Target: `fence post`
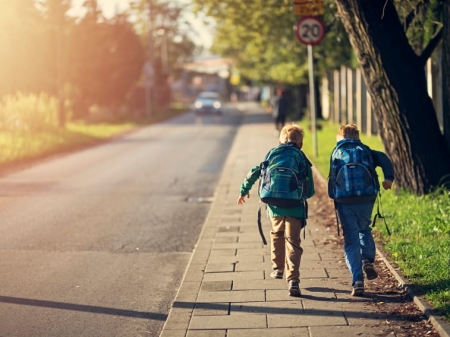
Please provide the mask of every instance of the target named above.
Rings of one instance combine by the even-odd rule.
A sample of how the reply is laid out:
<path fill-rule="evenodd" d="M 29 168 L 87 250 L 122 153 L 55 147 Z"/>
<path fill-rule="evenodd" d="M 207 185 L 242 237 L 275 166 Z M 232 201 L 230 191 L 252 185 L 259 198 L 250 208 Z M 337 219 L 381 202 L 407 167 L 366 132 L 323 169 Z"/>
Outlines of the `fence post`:
<path fill-rule="evenodd" d="M 346 124 L 348 119 L 347 118 L 347 83 L 346 68 L 343 66 L 341 66 L 341 72 L 340 76 L 341 82 L 340 89 L 341 97 L 340 116 L 339 123 L 344 124 Z"/>
<path fill-rule="evenodd" d="M 362 79 L 361 72 L 360 68 L 356 68 L 356 92 L 355 96 L 356 106 L 356 123 L 359 129 L 363 132 L 362 119 Z"/>
<path fill-rule="evenodd" d="M 367 114 L 366 112 L 367 126 L 367 135 L 370 136 L 372 135 L 372 120 L 373 122 L 372 113 L 372 104 L 371 97 L 368 91 L 366 91 L 366 102 L 367 100 L 366 108 Z"/>
<path fill-rule="evenodd" d="M 347 105 L 348 123 L 354 123 L 354 88 L 353 73 L 353 69 L 351 68 L 347 68 Z"/>
<path fill-rule="evenodd" d="M 334 100 L 334 105 L 333 122 L 337 124 L 341 123 L 340 122 L 340 93 L 340 74 L 339 70 L 334 70 L 333 73 L 333 80 Z"/>
<path fill-rule="evenodd" d="M 331 94 L 330 89 L 330 83 L 328 75 L 321 77 L 321 91 L 320 89 L 321 97 L 320 97 L 322 108 L 322 117 L 327 120 L 329 120 L 331 115 L 330 98 Z"/>

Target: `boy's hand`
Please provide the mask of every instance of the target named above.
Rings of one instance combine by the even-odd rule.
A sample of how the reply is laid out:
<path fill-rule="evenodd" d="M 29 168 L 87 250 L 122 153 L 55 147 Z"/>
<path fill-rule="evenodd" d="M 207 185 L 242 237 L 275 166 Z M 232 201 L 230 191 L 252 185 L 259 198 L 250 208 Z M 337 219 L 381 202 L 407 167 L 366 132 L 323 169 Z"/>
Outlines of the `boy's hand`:
<path fill-rule="evenodd" d="M 382 185 L 385 190 L 390 189 L 391 189 L 393 182 L 388 180 L 384 180 L 382 183 Z"/>
<path fill-rule="evenodd" d="M 245 203 L 245 197 L 250 198 L 250 194 L 247 194 L 247 196 L 240 196 L 238 199 L 237 204 L 239 204 L 240 205 Z"/>

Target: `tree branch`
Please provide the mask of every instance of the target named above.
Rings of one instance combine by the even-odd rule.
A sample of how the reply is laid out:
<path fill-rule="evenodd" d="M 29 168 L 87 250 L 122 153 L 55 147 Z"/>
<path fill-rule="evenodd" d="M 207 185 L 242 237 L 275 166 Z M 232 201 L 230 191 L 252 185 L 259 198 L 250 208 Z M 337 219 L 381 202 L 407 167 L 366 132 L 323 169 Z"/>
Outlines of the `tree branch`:
<path fill-rule="evenodd" d="M 405 31 L 407 31 L 410 25 L 419 12 L 424 9 L 427 5 L 429 5 L 430 0 L 422 0 L 424 1 L 419 1 L 416 5 L 416 7 L 405 17 L 404 22 Z"/>
<path fill-rule="evenodd" d="M 442 39 L 443 33 L 443 27 L 441 27 L 435 36 L 430 40 L 428 44 L 422 52 L 420 58 L 420 62 L 424 67 L 427 61 L 431 56 L 434 51 L 439 44 Z"/>

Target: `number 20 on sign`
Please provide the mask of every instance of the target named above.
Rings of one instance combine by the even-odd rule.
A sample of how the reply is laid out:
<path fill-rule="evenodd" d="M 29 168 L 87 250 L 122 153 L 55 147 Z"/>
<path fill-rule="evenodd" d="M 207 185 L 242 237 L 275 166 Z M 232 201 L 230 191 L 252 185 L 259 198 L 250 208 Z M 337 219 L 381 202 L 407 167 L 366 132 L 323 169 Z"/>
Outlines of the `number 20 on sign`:
<path fill-rule="evenodd" d="M 295 36 L 300 42 L 306 45 L 315 45 L 321 42 L 324 37 L 325 33 L 325 27 L 323 23 L 319 18 L 311 16 L 306 16 L 299 19 L 294 27 Z"/>

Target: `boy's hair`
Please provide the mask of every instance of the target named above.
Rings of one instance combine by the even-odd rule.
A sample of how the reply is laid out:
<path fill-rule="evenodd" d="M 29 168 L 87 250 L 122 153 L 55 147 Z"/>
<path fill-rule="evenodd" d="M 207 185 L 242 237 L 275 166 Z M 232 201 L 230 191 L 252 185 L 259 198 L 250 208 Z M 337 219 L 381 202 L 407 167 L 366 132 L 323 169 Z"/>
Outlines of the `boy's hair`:
<path fill-rule="evenodd" d="M 290 142 L 294 143 L 300 148 L 302 147 L 304 135 L 304 131 L 303 128 L 302 128 L 297 125 L 293 124 L 291 125 L 287 125 L 285 126 L 281 129 L 279 139 L 280 143 L 286 143 Z"/>
<path fill-rule="evenodd" d="M 341 125 L 337 133 L 338 136 L 341 136 L 346 139 L 351 139 L 360 140 L 359 135 L 359 131 L 356 124 L 348 124 L 346 125 Z"/>

